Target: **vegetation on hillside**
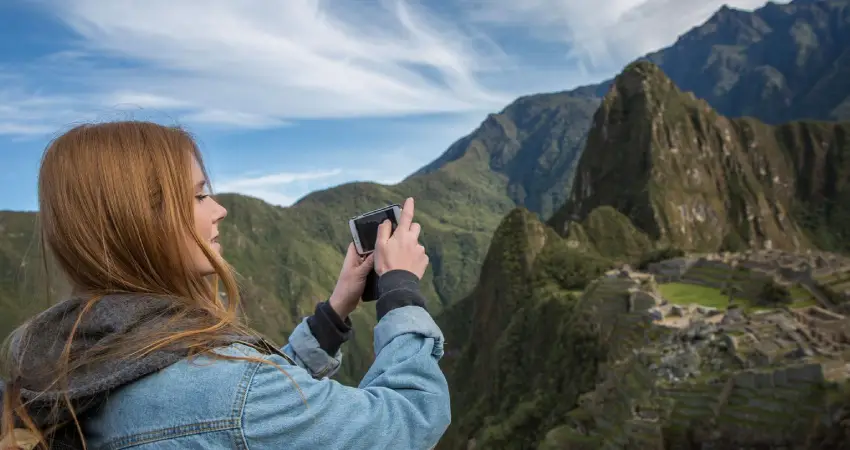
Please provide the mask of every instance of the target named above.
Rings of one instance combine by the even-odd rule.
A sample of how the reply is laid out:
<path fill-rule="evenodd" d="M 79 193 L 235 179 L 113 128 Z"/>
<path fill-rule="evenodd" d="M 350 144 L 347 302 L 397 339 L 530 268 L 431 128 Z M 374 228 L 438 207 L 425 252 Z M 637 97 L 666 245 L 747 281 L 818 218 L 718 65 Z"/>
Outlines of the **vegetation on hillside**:
<path fill-rule="evenodd" d="M 449 376 L 455 415 L 449 432 L 440 444 L 440 448 L 465 448 L 468 435 L 479 435 L 479 448 L 528 448 L 540 439 L 550 417 L 566 412 L 578 394 L 592 385 L 595 367 L 592 362 L 599 351 L 596 340 L 589 335 L 594 324 L 574 314 L 579 298 L 568 291 L 587 283 L 576 283 L 572 276 L 577 269 L 585 280 L 598 269 L 605 266 L 602 258 L 568 248 L 568 244 L 526 210 L 517 208 L 507 216 L 496 233 L 485 263 L 484 275 L 472 295 L 460 301 L 439 318 L 451 346 L 443 363 Z M 510 441 L 513 447 L 502 447 Z"/>

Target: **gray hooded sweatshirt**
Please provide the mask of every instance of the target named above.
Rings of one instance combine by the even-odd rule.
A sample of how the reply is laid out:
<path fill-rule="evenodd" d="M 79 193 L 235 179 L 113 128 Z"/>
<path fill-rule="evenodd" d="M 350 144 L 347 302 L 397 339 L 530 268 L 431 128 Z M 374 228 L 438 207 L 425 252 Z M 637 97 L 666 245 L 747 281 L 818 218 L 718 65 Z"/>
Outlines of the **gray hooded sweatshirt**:
<path fill-rule="evenodd" d="M 18 329 L 12 336 L 10 349 L 11 365 L 17 368 L 22 400 L 29 403 L 26 408 L 40 428 L 70 422 L 71 416 L 61 400 L 59 411 L 52 411 L 55 404 L 66 394 L 71 401 L 78 419 L 82 419 L 105 399 L 109 391 L 166 367 L 187 356 L 186 352 L 167 348 L 153 352 L 143 357 L 101 362 L 93 367 L 84 367 L 71 373 L 67 390 L 61 390 L 61 386 L 50 386 L 56 375 L 57 365 L 75 322 L 85 303 L 82 298 L 73 298 L 62 302 L 37 315 L 24 327 Z M 85 315 L 77 330 L 72 346 L 72 354 L 82 351 L 96 351 L 119 340 L 133 341 L 138 331 L 165 324 L 174 313 L 175 301 L 140 295 L 111 295 L 103 298 Z M 64 427 L 54 437 L 51 448 L 62 449 L 82 448 L 74 425 L 71 421 L 69 426 Z M 270 350 L 264 341 L 250 336 L 234 336 L 217 344 L 228 345 L 238 341 Z M 5 383 L 0 382 L 0 398 L 5 388 Z M 181 328 L 187 325 L 184 321 Z"/>

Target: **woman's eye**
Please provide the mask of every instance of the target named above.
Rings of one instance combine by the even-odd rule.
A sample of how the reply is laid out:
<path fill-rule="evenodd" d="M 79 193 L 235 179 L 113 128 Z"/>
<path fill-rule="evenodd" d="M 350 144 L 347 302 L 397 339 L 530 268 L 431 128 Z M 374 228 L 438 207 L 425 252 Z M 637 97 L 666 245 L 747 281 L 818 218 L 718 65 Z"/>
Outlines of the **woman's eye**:
<path fill-rule="evenodd" d="M 201 201 L 209 197 L 209 194 L 198 194 L 197 196 L 196 194 L 196 199 L 199 201 Z"/>

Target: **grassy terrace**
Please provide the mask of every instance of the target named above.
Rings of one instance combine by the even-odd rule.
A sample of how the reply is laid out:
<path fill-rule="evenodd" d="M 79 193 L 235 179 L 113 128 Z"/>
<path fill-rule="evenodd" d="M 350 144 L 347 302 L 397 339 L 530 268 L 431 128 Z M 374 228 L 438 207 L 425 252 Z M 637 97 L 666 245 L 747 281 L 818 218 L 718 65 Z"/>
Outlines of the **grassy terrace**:
<path fill-rule="evenodd" d="M 674 282 L 670 283 L 660 284 L 658 288 L 663 297 L 673 304 L 686 305 L 693 304 L 725 310 L 729 305 L 728 296 L 721 293 L 720 289 L 685 283 Z M 796 286 L 790 290 L 794 302 L 789 307 L 798 308 L 816 305 L 816 300 L 810 296 L 808 292 L 801 288 Z M 735 297 L 734 302 L 748 310 L 758 310 L 771 309 L 756 304 L 750 299 Z"/>
<path fill-rule="evenodd" d="M 675 282 L 671 283 L 660 284 L 658 288 L 663 297 L 673 304 L 677 304 L 684 305 L 693 304 L 725 310 L 728 306 L 728 296 L 721 294 L 719 289 L 684 283 Z"/>

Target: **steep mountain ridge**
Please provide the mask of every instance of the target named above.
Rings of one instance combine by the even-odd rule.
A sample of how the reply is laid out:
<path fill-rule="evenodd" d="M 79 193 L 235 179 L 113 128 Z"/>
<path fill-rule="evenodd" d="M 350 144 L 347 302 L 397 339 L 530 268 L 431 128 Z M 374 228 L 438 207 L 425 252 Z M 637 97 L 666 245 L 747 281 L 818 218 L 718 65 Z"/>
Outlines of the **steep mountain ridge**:
<path fill-rule="evenodd" d="M 679 90 L 655 64 L 642 61 L 629 65 L 617 79 L 594 117 L 594 127 L 589 134 L 586 149 L 577 167 L 574 189 L 566 204 L 549 222 L 563 233 L 568 233 L 570 218 L 585 218 L 597 207 L 610 206 L 631 219 L 636 226 L 661 244 L 693 251 L 735 250 L 752 247 L 803 249 L 819 245 L 841 250 L 847 250 L 846 203 L 850 170 L 850 123 L 800 122 L 771 126 L 752 119 L 728 119 L 715 112 L 706 102 Z M 803 213 L 819 215 L 824 224 L 814 225 L 802 217 Z M 816 236 L 825 232 L 833 237 L 828 242 Z"/>
<path fill-rule="evenodd" d="M 723 115 L 734 117 L 751 116 L 772 124 L 802 119 L 837 120 L 850 119 L 850 34 L 850 3 L 846 0 L 830 0 L 807 2 L 797 0 L 784 5 L 770 2 L 752 12 L 740 11 L 724 6 L 704 24 L 681 36 L 671 47 L 646 55 L 646 59 L 658 65 L 682 90 L 694 92 L 698 97 L 704 99 Z"/>
<path fill-rule="evenodd" d="M 432 173 L 445 165 L 462 157 L 476 158 L 487 164 L 493 172 L 503 175 L 507 178 L 507 194 L 517 204 L 537 213 L 542 217 L 548 217 L 562 204 L 572 183 L 573 169 L 584 145 L 586 132 L 589 128 L 591 118 L 599 103 L 599 99 L 586 90 L 578 89 L 574 91 L 532 95 L 521 97 L 496 114 L 490 114 L 475 132 L 459 140 L 438 158 L 418 171 L 415 175 Z"/>
<path fill-rule="evenodd" d="M 446 336 L 447 352 L 442 364 L 447 374 L 452 391 L 453 422 L 438 448 L 466 448 L 468 437 L 478 434 L 483 449 L 505 441 L 529 445 L 539 439 L 538 432 L 525 428 L 530 421 L 537 427 L 541 416 L 548 416 L 565 397 L 579 393 L 571 384 L 592 380 L 592 374 L 584 370 L 588 367 L 570 364 L 574 352 L 593 351 L 582 345 L 580 336 L 570 334 L 576 297 L 565 286 L 576 286 L 570 276 L 571 265 L 586 269 L 595 258 L 572 251 L 564 240 L 526 209 L 518 208 L 507 215 L 496 232 L 486 259 L 481 281 L 472 294 L 454 304 L 438 319 Z M 567 385 L 568 392 L 546 391 L 544 387 L 558 388 Z M 599 270 L 590 276 L 598 276 L 608 263 L 600 259 Z"/>

